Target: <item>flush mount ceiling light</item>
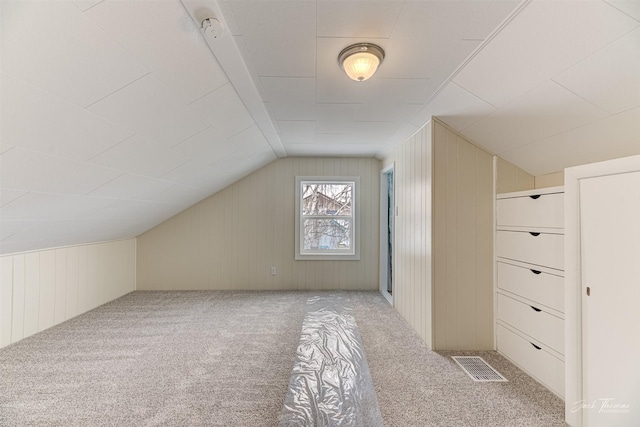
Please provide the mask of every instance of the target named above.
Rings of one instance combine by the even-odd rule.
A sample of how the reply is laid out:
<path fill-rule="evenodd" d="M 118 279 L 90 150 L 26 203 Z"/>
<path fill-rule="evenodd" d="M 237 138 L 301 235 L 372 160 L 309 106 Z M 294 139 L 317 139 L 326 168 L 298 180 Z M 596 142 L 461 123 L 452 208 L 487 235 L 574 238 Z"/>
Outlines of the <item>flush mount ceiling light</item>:
<path fill-rule="evenodd" d="M 368 43 L 359 43 L 349 46 L 342 50 L 338 56 L 338 61 L 348 77 L 356 81 L 364 81 L 370 78 L 376 71 L 378 67 L 382 62 L 385 56 L 384 50 L 380 47 L 374 44 Z"/>

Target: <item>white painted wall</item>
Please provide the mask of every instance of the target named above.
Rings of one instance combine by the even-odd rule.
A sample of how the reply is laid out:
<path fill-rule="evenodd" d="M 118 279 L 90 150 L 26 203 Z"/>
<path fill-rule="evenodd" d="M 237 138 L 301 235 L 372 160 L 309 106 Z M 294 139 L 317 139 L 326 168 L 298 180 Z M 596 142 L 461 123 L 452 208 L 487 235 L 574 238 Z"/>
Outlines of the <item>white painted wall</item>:
<path fill-rule="evenodd" d="M 291 158 L 277 160 L 139 236 L 137 242 L 137 288 L 143 290 L 237 289 L 252 290 L 359 289 L 374 290 L 378 288 L 379 182 L 380 161 L 370 158 Z M 360 176 L 361 253 L 359 261 L 294 260 L 295 205 L 295 176 Z M 271 267 L 276 267 L 276 275 L 270 275 Z"/>
<path fill-rule="evenodd" d="M 135 249 L 136 243 L 134 239 L 120 241 L 74 246 L 31 252 L 7 255 L 0 257 L 0 348 L 56 325 L 135 290 Z"/>

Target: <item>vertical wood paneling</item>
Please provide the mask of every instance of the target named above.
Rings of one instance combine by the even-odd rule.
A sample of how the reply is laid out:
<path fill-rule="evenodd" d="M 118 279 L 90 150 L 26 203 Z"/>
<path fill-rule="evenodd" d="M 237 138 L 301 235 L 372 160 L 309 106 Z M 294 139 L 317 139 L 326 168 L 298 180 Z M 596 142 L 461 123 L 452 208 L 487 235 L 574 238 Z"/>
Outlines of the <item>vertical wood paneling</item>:
<path fill-rule="evenodd" d="M 100 245 L 93 245 L 88 247 L 87 260 L 87 285 L 86 283 L 87 291 L 87 310 L 91 310 L 99 305 L 99 290 L 102 271 L 100 263 L 101 256 L 100 251 Z"/>
<path fill-rule="evenodd" d="M 459 327 L 457 314 L 458 294 L 457 290 L 458 276 L 458 259 L 457 255 L 458 241 L 458 211 L 457 206 L 458 178 L 457 145 L 453 134 L 447 131 L 445 135 L 446 147 L 446 162 L 444 166 L 446 170 L 446 224 L 445 228 L 446 232 L 445 242 L 446 246 L 446 265 L 444 282 L 434 284 L 434 286 L 445 286 L 445 300 L 435 302 L 438 304 L 442 304 L 446 311 L 444 315 L 444 337 L 444 348 L 458 348 L 458 337 L 457 332 Z M 438 333 L 442 332 L 437 324 Z M 442 167 L 442 164 L 435 167 Z"/>
<path fill-rule="evenodd" d="M 423 202 L 424 219 L 422 223 L 422 231 L 425 237 L 423 243 L 424 247 L 423 258 L 431 261 L 423 263 L 424 269 L 422 278 L 424 285 L 424 299 L 423 306 L 431 308 L 428 310 L 423 310 L 423 320 L 425 327 L 425 335 L 424 340 L 431 345 L 433 342 L 433 308 L 435 304 L 433 302 L 433 260 L 432 256 L 433 252 L 433 202 L 433 154 L 434 147 L 433 142 L 433 128 L 429 126 L 423 153 L 423 160 L 425 169 L 423 189 L 424 193 Z"/>
<path fill-rule="evenodd" d="M 12 315 L 12 310 L 13 274 L 13 256 L 4 256 L 0 258 L 0 348 L 10 344 L 11 342 Z"/>
<path fill-rule="evenodd" d="M 498 194 L 503 193 L 533 189 L 535 186 L 535 177 L 500 157 L 497 157 L 497 177 L 496 188 Z"/>
<path fill-rule="evenodd" d="M 424 156 L 431 157 L 431 152 L 427 153 L 427 148 L 421 137 L 417 145 L 415 156 L 416 168 L 418 171 L 418 179 L 416 183 L 414 191 L 415 196 L 415 208 L 416 214 L 414 218 L 414 234 L 416 239 L 414 248 L 415 252 L 414 256 L 416 260 L 420 260 L 424 259 L 425 255 L 423 250 L 424 242 L 430 236 L 425 227 L 427 216 L 424 210 L 424 200 L 427 195 L 423 187 L 426 176 L 426 171 L 424 168 Z M 425 263 L 419 262 L 419 267 L 415 279 L 419 286 L 414 305 L 414 310 L 416 313 L 416 320 L 420 325 L 420 335 L 424 341 L 427 336 L 427 326 L 425 323 L 425 310 L 421 310 L 425 303 L 425 295 L 427 292 L 424 273 L 426 267 Z"/>
<path fill-rule="evenodd" d="M 135 240 L 124 240 L 122 241 L 92 245 L 96 249 L 92 254 L 98 258 L 93 261 L 96 267 L 96 271 L 99 276 L 96 280 L 98 297 L 97 298 L 97 305 L 101 305 L 128 293 L 135 290 Z"/>
<path fill-rule="evenodd" d="M 420 284 L 416 281 L 422 263 L 416 261 L 416 243 L 419 237 L 416 227 L 418 213 L 416 210 L 416 204 L 417 200 L 420 196 L 416 191 L 420 173 L 417 164 L 418 149 L 421 139 L 422 133 L 419 133 L 413 136 L 410 143 L 410 153 L 409 158 L 410 166 L 409 170 L 412 172 L 408 178 L 409 182 L 409 199 L 407 204 L 408 210 L 407 226 L 411 230 L 407 254 L 408 254 L 410 264 L 414 266 L 409 271 L 409 282 L 413 285 L 408 288 L 408 312 L 411 313 L 411 323 L 415 325 L 416 332 L 421 336 L 423 331 L 418 320 L 419 308 L 415 306 L 418 301 L 417 295 L 420 289 Z"/>
<path fill-rule="evenodd" d="M 476 286 L 477 290 L 476 303 L 477 312 L 475 321 L 477 338 L 480 345 L 487 348 L 487 344 L 494 341 L 494 328 L 493 265 L 493 251 L 488 250 L 493 239 L 493 228 L 489 228 L 486 224 L 494 224 L 493 160 L 491 155 L 481 150 L 477 150 L 476 209 Z"/>
<path fill-rule="evenodd" d="M 477 161 L 476 154 L 479 149 L 456 136 L 456 142 L 458 154 L 458 180 L 457 209 L 458 213 L 457 222 L 457 244 L 458 274 L 455 286 L 457 290 L 457 303 L 456 312 L 458 327 L 456 334 L 459 338 L 458 348 L 477 348 L 478 344 L 476 338 L 477 289 L 475 285 L 477 281 L 476 272 L 476 229 L 478 225 L 476 221 L 476 195 Z"/>
<path fill-rule="evenodd" d="M 383 162 L 386 166 L 395 161 L 396 169 L 395 197 L 400 214 L 396 219 L 396 227 L 393 305 L 427 344 L 437 349 L 489 349 L 493 347 L 492 330 L 492 292 L 493 168 L 492 157 L 435 120 L 392 152 Z"/>
<path fill-rule="evenodd" d="M 39 331 L 45 330 L 55 324 L 55 317 L 54 313 L 55 301 L 56 260 L 56 250 L 48 250 L 40 252 L 40 286 L 39 309 Z"/>
<path fill-rule="evenodd" d="M 241 289 L 250 289 L 250 278 L 258 273 L 255 267 L 256 262 L 248 262 L 248 260 L 254 260 L 258 257 L 254 242 L 254 237 L 257 232 L 257 227 L 261 224 L 257 221 L 251 221 L 251 217 L 250 210 L 254 207 L 253 202 L 257 196 L 252 189 L 255 184 L 255 173 L 243 181 L 240 187 L 242 193 L 246 192 L 251 197 L 240 197 L 238 201 L 240 207 L 239 224 L 246 224 L 246 226 L 241 228 L 239 236 L 239 254 L 237 259 L 242 266 L 238 265 L 238 271 L 241 273 L 240 280 Z M 280 234 L 280 229 L 276 226 L 276 234 Z"/>
<path fill-rule="evenodd" d="M 434 335 L 433 340 L 434 348 L 444 348 L 447 344 L 446 339 L 448 335 L 444 328 L 447 323 L 447 309 L 443 303 L 447 298 L 447 286 L 436 286 L 446 282 L 447 272 L 447 178 L 447 168 L 437 166 L 446 164 L 447 150 L 446 129 L 441 126 L 434 126 L 434 155 L 433 182 L 439 185 L 433 185 L 433 270 L 433 285 Z"/>
<path fill-rule="evenodd" d="M 54 322 L 56 325 L 66 320 L 66 304 L 67 272 L 67 248 L 55 250 L 56 261 L 55 284 Z"/>
<path fill-rule="evenodd" d="M 78 314 L 82 314 L 88 310 L 88 291 L 87 287 L 88 279 L 88 246 L 78 246 L 78 289 L 77 306 Z"/>
<path fill-rule="evenodd" d="M 427 126 L 393 151 L 384 161 L 385 166 L 395 162 L 395 203 L 398 209 L 398 214 L 395 218 L 394 262 L 394 281 L 393 298 L 394 306 L 413 328 L 420 337 L 430 346 L 432 341 L 432 262 L 431 253 L 432 243 L 431 212 L 432 206 L 431 193 L 433 150 L 431 132 L 431 124 Z"/>
<path fill-rule="evenodd" d="M 295 246 L 294 242 L 295 236 L 295 229 L 284 222 L 284 233 L 282 237 L 284 242 L 288 242 L 280 253 L 283 258 L 283 268 L 280 274 L 284 289 L 294 290 L 298 289 L 295 271 L 295 263 L 294 256 Z M 293 211 L 295 210 L 295 182 L 289 184 L 290 191 L 283 191 L 284 201 L 284 208 Z M 287 176 L 296 176 L 294 162 L 284 162 L 284 183 L 286 186 Z M 341 288 L 339 284 L 336 287 Z"/>
<path fill-rule="evenodd" d="M 436 263 L 434 274 L 434 305 L 436 306 L 434 349 L 470 350 L 493 349 L 493 317 L 492 290 L 493 266 L 492 260 L 493 246 L 492 240 L 493 220 L 493 170 L 492 157 L 437 121 L 433 124 L 437 157 L 444 139 L 446 147 L 446 160 L 434 162 L 434 202 L 435 206 L 434 227 L 436 234 L 434 245 L 434 256 Z M 440 254 L 441 249 L 445 251 L 444 255 Z"/>
<path fill-rule="evenodd" d="M 27 337 L 64 321 L 98 305 L 99 300 L 98 293 L 102 295 L 103 303 L 135 290 L 135 238 L 124 241 L 68 247 L 5 256 L 1 258 L 0 269 L 0 347 Z M 96 285 L 89 303 L 89 285 Z M 91 270 L 94 281 L 90 284 L 89 275 L 89 264 L 92 264 Z M 88 255 L 91 251 L 93 258 Z"/>
<path fill-rule="evenodd" d="M 67 320 L 76 316 L 79 314 L 78 308 L 79 286 L 79 256 L 78 247 L 67 248 L 67 283 L 66 290 L 65 313 L 65 319 Z"/>
<path fill-rule="evenodd" d="M 12 317 L 11 340 L 12 343 L 17 341 L 23 338 L 24 334 L 25 292 L 25 258 L 23 254 L 13 256 L 13 281 L 12 304 Z"/>
<path fill-rule="evenodd" d="M 138 289 L 374 289 L 378 287 L 379 161 L 371 158 L 284 158 L 276 161 L 233 184 L 139 237 L 137 249 Z M 294 196 L 296 175 L 317 176 L 360 176 L 361 229 L 360 233 L 361 261 L 294 261 Z M 272 265 L 278 270 L 274 277 L 270 273 Z"/>
<path fill-rule="evenodd" d="M 564 186 L 564 171 L 538 176 L 534 178 L 535 188 L 544 188 L 558 186 Z"/>
<path fill-rule="evenodd" d="M 25 305 L 24 328 L 24 337 L 30 336 L 38 332 L 39 324 L 39 309 L 40 287 L 40 256 L 39 252 L 25 253 Z"/>

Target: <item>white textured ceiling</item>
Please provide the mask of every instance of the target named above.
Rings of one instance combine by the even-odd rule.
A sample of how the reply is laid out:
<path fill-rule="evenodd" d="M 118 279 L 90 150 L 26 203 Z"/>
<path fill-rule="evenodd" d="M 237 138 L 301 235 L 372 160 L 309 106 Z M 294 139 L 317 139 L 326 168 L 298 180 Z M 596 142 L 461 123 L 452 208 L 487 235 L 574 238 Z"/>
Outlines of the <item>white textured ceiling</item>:
<path fill-rule="evenodd" d="M 480 145 L 536 175 L 558 171 L 568 166 L 640 153 L 640 1 L 476 1 L 275 0 L 17 1 L 1 0 L 0 254 L 135 236 L 278 157 L 297 155 L 382 156 L 436 116 Z M 347 79 L 337 65 L 337 53 L 347 45 L 366 40 L 384 47 L 387 57 L 374 78 L 361 84 Z M 225 35 L 216 39 L 204 37 L 197 22 L 214 15 L 224 23 Z"/>

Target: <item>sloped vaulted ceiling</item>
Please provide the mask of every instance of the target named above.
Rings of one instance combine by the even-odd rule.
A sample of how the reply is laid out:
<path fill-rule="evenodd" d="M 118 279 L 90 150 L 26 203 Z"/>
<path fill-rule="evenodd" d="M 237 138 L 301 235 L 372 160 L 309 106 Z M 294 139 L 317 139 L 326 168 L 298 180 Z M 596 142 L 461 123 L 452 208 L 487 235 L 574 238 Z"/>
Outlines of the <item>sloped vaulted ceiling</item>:
<path fill-rule="evenodd" d="M 640 1 L 504 1 L 222 0 L 6 1 L 0 1 L 1 25 L 0 253 L 5 253 L 136 236 L 241 177 L 279 157 L 295 155 L 382 156 L 425 124 L 433 114 L 491 152 L 498 154 L 536 175 L 583 163 L 640 153 Z M 361 84 L 348 80 L 337 65 L 337 54 L 344 46 L 361 41 L 375 42 L 386 50 L 387 57 L 374 78 Z M 203 35 L 199 22 L 212 15 L 223 23 L 224 34 L 216 40 Z"/>

